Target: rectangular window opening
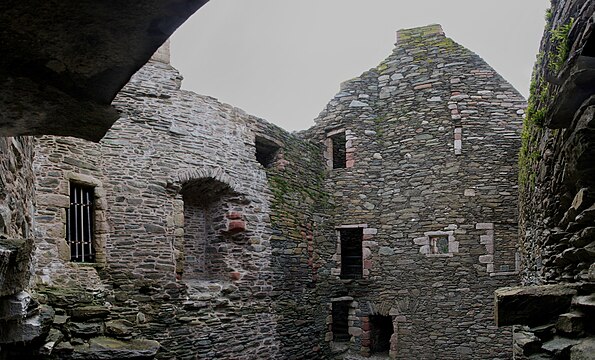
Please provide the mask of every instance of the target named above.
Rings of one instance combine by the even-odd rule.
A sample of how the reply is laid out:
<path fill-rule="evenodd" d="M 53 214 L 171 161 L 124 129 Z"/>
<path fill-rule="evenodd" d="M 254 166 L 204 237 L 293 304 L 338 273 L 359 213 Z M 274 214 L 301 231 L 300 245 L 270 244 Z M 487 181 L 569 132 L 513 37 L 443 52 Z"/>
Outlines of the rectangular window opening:
<path fill-rule="evenodd" d="M 279 152 L 280 146 L 274 142 L 270 140 L 260 136 L 255 136 L 256 157 L 257 161 L 264 167 L 269 168 L 273 166 L 276 157 L 278 152 Z"/>
<path fill-rule="evenodd" d="M 448 254 L 449 252 L 449 244 L 448 235 L 432 235 L 429 237 L 430 241 L 430 253 L 433 254 Z"/>
<path fill-rule="evenodd" d="M 355 228 L 351 229 L 339 229 L 341 248 L 341 278 L 346 279 L 361 279 L 363 271 L 362 270 L 363 260 L 362 262 L 363 253 L 362 248 L 363 228 Z"/>
<path fill-rule="evenodd" d="M 330 137 L 332 144 L 332 159 L 333 169 L 346 168 L 347 157 L 346 154 L 346 137 L 345 132 L 341 132 L 337 134 Z"/>
<path fill-rule="evenodd" d="M 94 188 L 74 183 L 70 183 L 70 206 L 67 210 L 66 239 L 71 251 L 71 261 L 76 262 L 95 262 L 95 251 L 93 241 L 94 228 L 93 224 L 94 220 L 94 209 L 93 205 L 94 195 Z"/>
<path fill-rule="evenodd" d="M 391 339 L 394 332 L 393 321 L 391 316 L 373 315 L 369 317 L 370 325 L 370 354 L 388 353 L 390 351 Z"/>
<path fill-rule="evenodd" d="M 350 303 L 347 301 L 338 301 L 332 303 L 332 323 L 333 341 L 338 342 L 347 342 L 350 340 L 350 336 L 348 332 L 348 325 L 349 307 Z"/>

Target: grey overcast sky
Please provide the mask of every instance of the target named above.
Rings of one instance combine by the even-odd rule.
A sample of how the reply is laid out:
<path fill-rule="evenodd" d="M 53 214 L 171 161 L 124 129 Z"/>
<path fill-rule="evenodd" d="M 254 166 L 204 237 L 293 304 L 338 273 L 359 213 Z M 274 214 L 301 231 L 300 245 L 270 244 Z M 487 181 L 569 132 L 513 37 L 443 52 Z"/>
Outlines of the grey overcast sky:
<path fill-rule="evenodd" d="M 357 76 L 378 64 L 392 52 L 396 37 L 396 30 L 436 23 L 441 24 L 447 36 L 478 54 L 525 96 L 527 96 L 531 72 L 545 24 L 545 11 L 549 5 L 549 0 L 211 0 L 178 29 L 171 39 L 172 64 L 184 75 L 183 88 L 214 97 L 278 125 L 287 130 L 302 130 L 311 126 L 314 119 L 338 90 L 341 82 Z"/>

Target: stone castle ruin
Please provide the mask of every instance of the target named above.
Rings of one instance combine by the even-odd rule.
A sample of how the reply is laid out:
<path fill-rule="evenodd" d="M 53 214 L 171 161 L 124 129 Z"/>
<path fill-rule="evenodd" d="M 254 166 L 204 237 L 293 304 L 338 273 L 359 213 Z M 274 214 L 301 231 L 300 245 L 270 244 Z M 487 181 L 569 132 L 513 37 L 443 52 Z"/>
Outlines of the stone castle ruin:
<path fill-rule="evenodd" d="M 592 310 L 593 259 L 589 241 L 593 224 L 590 180 L 590 90 L 583 85 L 589 75 L 593 5 L 589 1 L 577 1 L 552 7 L 551 28 L 572 21 L 566 65 L 560 67 L 559 87 L 548 86 L 549 97 L 534 95 L 547 83 L 544 63 L 536 65 L 536 85 L 528 105 L 521 95 L 477 55 L 446 37 L 439 24 L 398 31 L 395 50 L 376 67 L 345 83 L 308 130 L 293 134 L 213 98 L 180 89 L 182 77 L 169 63 L 168 43 L 164 44 L 118 93 L 112 103 L 120 116 L 99 142 L 50 135 L 0 138 L 0 213 L 2 237 L 0 249 L 0 358 L 83 359 L 354 359 L 362 357 L 405 359 L 589 359 L 593 347 Z M 550 109 L 541 127 L 528 127 L 538 109 Z M 541 48 L 555 47 L 554 37 L 545 37 Z M 518 163 L 518 154 L 543 153 Z M 574 111 L 576 121 L 561 120 Z M 553 189 L 563 190 L 563 196 L 550 194 Z M 560 100 L 572 98 L 577 108 Z M 509 288 L 520 283 L 534 287 Z"/>

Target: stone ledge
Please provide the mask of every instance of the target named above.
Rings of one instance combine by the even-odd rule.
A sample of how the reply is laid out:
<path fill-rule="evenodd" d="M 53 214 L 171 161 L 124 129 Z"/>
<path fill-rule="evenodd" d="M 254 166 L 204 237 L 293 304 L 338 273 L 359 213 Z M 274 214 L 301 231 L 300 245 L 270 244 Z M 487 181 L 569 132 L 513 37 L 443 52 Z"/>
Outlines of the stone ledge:
<path fill-rule="evenodd" d="M 520 272 L 513 271 L 511 272 L 492 272 L 488 275 L 493 276 L 512 276 L 520 274 L 518 273 Z"/>
<path fill-rule="evenodd" d="M 534 326 L 546 324 L 553 321 L 558 315 L 567 312 L 571 304 L 573 296 L 577 294 L 577 286 L 561 284 L 550 285 L 519 287 L 506 287 L 495 290 L 495 319 L 497 326 L 520 325 L 525 325 Z"/>

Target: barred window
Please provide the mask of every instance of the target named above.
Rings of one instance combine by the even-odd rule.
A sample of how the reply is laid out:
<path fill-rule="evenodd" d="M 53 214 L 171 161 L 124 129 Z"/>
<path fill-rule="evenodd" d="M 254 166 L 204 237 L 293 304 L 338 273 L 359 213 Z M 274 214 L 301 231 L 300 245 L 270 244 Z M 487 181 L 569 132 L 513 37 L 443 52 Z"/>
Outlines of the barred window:
<path fill-rule="evenodd" d="M 76 262 L 95 262 L 95 251 L 93 241 L 93 235 L 94 209 L 93 205 L 94 193 L 94 188 L 70 182 L 70 206 L 67 210 L 66 239 L 71 251 L 71 261 Z"/>

